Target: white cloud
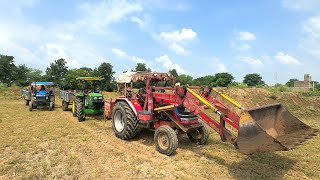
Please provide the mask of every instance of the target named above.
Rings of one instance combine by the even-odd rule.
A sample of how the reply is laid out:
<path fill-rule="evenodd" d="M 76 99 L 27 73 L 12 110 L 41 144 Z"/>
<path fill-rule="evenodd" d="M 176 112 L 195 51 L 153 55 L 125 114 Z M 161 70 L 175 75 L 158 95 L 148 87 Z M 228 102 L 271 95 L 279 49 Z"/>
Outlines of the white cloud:
<path fill-rule="evenodd" d="M 250 32 L 242 31 L 244 32 L 237 32 L 236 35 L 236 39 L 240 41 L 254 41 L 256 38 L 255 34 Z"/>
<path fill-rule="evenodd" d="M 170 59 L 168 55 L 165 54 L 155 58 L 156 62 L 157 62 L 161 63 L 164 68 L 169 71 L 169 70 L 174 69 L 176 69 L 179 75 L 180 74 L 185 74 L 186 72 L 187 71 L 183 69 L 180 65 L 176 64 L 173 63 L 171 59 Z"/>
<path fill-rule="evenodd" d="M 312 10 L 318 11 L 320 7 L 320 1 L 318 0 L 282 0 L 282 6 L 290 10 L 297 11 L 314 11 Z"/>
<path fill-rule="evenodd" d="M 151 17 L 148 15 L 144 15 L 143 18 L 140 18 L 136 16 L 132 16 L 130 17 L 130 21 L 137 24 L 140 29 L 140 30 L 145 31 L 150 31 L 150 27 L 152 22 Z"/>
<path fill-rule="evenodd" d="M 316 17 L 312 17 L 308 19 L 308 20 L 303 23 L 303 30 L 307 33 L 315 38 L 319 38 L 320 36 L 320 16 L 314 16 Z"/>
<path fill-rule="evenodd" d="M 255 68 L 258 68 L 263 67 L 264 64 L 263 63 L 260 59 L 255 58 L 247 56 L 243 56 L 239 58 L 241 61 L 246 63 L 250 65 Z"/>
<path fill-rule="evenodd" d="M 169 48 L 175 52 L 176 54 L 181 55 L 187 55 L 190 53 L 186 50 L 180 45 L 176 43 L 173 43 L 169 45 Z"/>
<path fill-rule="evenodd" d="M 220 63 L 218 63 L 217 66 L 217 72 L 227 72 L 228 71 L 224 64 Z"/>
<path fill-rule="evenodd" d="M 169 44 L 168 45 L 169 49 L 173 50 L 176 54 L 181 55 L 187 55 L 191 53 L 185 49 L 183 46 L 184 45 L 188 42 L 193 40 L 196 39 L 197 35 L 197 34 L 194 30 L 186 28 L 182 28 L 180 31 L 178 30 L 167 32 L 161 32 L 159 35 L 160 39 L 164 41 Z"/>
<path fill-rule="evenodd" d="M 302 25 L 302 30 L 304 34 L 300 41 L 299 46 L 303 51 L 314 57 L 318 59 L 320 59 L 320 43 L 319 45 L 320 39 L 320 16 L 313 16 L 315 17 L 311 17 L 303 22 Z"/>
<path fill-rule="evenodd" d="M 116 48 L 112 48 L 111 50 L 114 54 L 123 59 L 131 60 L 132 61 L 136 63 L 147 63 L 147 61 L 146 60 L 135 56 L 131 56 L 129 55 L 124 51 L 120 49 Z"/>
<path fill-rule="evenodd" d="M 278 52 L 275 56 L 275 59 L 282 63 L 282 64 L 291 65 L 301 65 L 301 62 L 295 58 L 289 55 L 282 52 Z"/>
<path fill-rule="evenodd" d="M 64 33 L 60 33 L 56 35 L 58 36 L 57 37 L 59 40 L 68 41 L 74 40 L 74 36 L 71 34 Z"/>
<path fill-rule="evenodd" d="M 111 49 L 113 53 L 117 55 L 118 57 L 126 59 L 130 56 L 127 55 L 127 53 L 120 49 L 116 48 L 113 48 Z"/>
<path fill-rule="evenodd" d="M 237 50 L 242 51 L 248 51 L 252 49 L 252 45 L 251 47 L 250 42 L 255 41 L 256 39 L 256 37 L 254 33 L 246 31 L 239 31 L 234 34 L 234 35 L 231 42 L 231 47 Z"/>
<path fill-rule="evenodd" d="M 179 42 L 187 40 L 192 40 L 196 38 L 198 34 L 191 29 L 184 28 L 180 30 L 182 31 L 177 30 L 169 32 L 162 32 L 160 33 L 160 37 L 161 37 L 165 40 L 169 42 Z"/>
<path fill-rule="evenodd" d="M 142 29 L 144 28 L 145 24 L 145 22 L 141 19 L 135 16 L 132 16 L 130 19 L 131 21 L 137 24 L 138 24 L 139 28 Z"/>
<path fill-rule="evenodd" d="M 94 33 L 105 33 L 106 29 L 110 24 L 119 22 L 125 18 L 129 15 L 136 12 L 141 12 L 143 9 L 142 5 L 136 2 L 129 1 L 125 0 L 110 0 L 108 1 L 102 1 L 95 3 L 92 2 L 88 3 L 84 3 L 79 6 L 79 8 L 82 12 L 83 18 L 70 27 L 72 28 L 79 29 L 86 28 L 89 32 Z"/>

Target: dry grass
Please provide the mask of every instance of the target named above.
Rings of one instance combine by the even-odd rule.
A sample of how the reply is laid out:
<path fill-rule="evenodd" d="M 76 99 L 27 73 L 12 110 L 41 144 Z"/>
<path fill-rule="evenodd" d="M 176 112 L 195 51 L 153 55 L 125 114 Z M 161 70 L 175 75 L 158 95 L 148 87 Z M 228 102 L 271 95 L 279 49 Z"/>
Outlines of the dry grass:
<path fill-rule="evenodd" d="M 0 179 L 126 179 L 250 179 L 320 179 L 320 152 L 319 148 L 320 136 L 316 137 L 294 150 L 286 152 L 266 153 L 260 153 L 249 156 L 239 154 L 230 144 L 221 142 L 219 138 L 215 133 L 211 133 L 209 145 L 199 146 L 191 143 L 186 136 L 179 136 L 179 147 L 176 155 L 169 157 L 162 155 L 155 151 L 153 144 L 153 132 L 145 130 L 136 138 L 131 141 L 123 141 L 116 138 L 113 134 L 110 120 L 105 124 L 102 116 L 96 117 L 88 117 L 86 121 L 80 123 L 72 116 L 71 112 L 62 112 L 59 100 L 55 111 L 37 110 L 30 113 L 22 100 L 7 99 L 1 98 L 0 103 Z M 303 121 L 315 128 L 320 128 L 319 118 L 320 110 L 318 99 L 302 99 L 298 96 L 285 94 L 279 100 L 292 106 L 288 108 Z M 250 102 L 257 104 L 262 103 L 261 96 L 268 100 L 268 94 L 262 96 L 263 92 L 256 94 L 240 90 L 242 93 L 232 92 L 227 92 L 231 95 L 235 94 L 237 99 L 242 102 L 247 97 L 260 99 L 255 102 L 247 98 L 245 105 L 251 106 Z M 111 93 L 105 93 L 106 97 L 116 96 Z M 298 108 L 299 103 L 303 103 L 303 108 Z"/>

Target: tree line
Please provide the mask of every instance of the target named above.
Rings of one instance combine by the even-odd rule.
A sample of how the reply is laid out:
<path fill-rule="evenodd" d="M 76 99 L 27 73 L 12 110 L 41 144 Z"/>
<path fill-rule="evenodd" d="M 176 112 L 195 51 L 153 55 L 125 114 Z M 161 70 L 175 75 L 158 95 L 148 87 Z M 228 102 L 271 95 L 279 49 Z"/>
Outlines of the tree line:
<path fill-rule="evenodd" d="M 59 88 L 68 89 L 79 89 L 81 85 L 76 79 L 77 77 L 86 76 L 96 76 L 104 78 L 102 85 L 103 90 L 112 91 L 114 90 L 116 85 L 114 75 L 113 66 L 109 63 L 103 62 L 97 67 L 92 69 L 92 68 L 85 67 L 69 69 L 66 60 L 62 58 L 55 60 L 49 65 L 44 72 L 40 70 L 28 67 L 25 65 L 15 65 L 13 56 L 0 55 L 0 83 L 10 86 L 14 84 L 20 87 L 24 87 L 30 85 L 31 82 L 36 81 L 53 81 Z M 265 84 L 260 74 L 254 73 L 245 75 L 242 82 L 235 82 L 232 74 L 225 72 L 208 75 L 194 79 L 192 76 L 185 74 L 178 74 L 176 69 L 172 69 L 168 72 L 174 76 L 181 85 L 201 86 L 208 85 L 215 87 L 226 87 L 230 86 L 241 87 L 247 87 L 264 86 Z M 137 63 L 134 70 L 137 71 L 147 71 L 151 72 L 152 70 L 143 63 Z M 285 85 L 292 88 L 294 83 L 298 79 L 290 79 Z M 315 81 L 316 87 L 320 89 L 320 84 L 316 83 Z"/>

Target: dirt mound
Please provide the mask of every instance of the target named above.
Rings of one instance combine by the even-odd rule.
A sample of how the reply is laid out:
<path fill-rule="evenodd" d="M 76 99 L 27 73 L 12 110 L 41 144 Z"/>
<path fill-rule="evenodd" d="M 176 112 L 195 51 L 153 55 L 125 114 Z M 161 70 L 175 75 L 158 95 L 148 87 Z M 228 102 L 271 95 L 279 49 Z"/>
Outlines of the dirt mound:
<path fill-rule="evenodd" d="M 262 88 L 249 88 L 243 89 L 230 88 L 226 89 L 222 89 L 224 93 L 231 97 L 240 103 L 245 108 L 250 108 L 270 104 L 276 103 L 280 103 L 284 105 L 287 109 L 297 117 L 319 119 L 320 113 L 320 97 L 306 97 L 301 94 L 297 92 L 276 92 L 278 93 L 271 92 L 266 89 Z M 224 100 L 219 97 L 218 98 L 220 99 L 229 107 L 237 111 L 234 107 Z"/>

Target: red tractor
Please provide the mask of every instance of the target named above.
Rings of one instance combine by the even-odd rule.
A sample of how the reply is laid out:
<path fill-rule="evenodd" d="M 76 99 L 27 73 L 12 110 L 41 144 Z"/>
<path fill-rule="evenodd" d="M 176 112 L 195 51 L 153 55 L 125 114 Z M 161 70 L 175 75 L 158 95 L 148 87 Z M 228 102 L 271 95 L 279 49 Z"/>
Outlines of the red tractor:
<path fill-rule="evenodd" d="M 201 145 L 207 143 L 209 136 L 208 126 L 214 129 L 220 136 L 222 141 L 227 141 L 231 143 L 243 153 L 248 154 L 267 151 L 287 150 L 293 148 L 297 143 L 296 141 L 302 142 L 311 135 L 314 134 L 314 130 L 304 124 L 291 114 L 280 104 L 271 105 L 245 110 L 239 104 L 229 97 L 224 94 L 213 89 L 218 94 L 234 105 L 242 109 L 241 117 L 234 113 L 223 104 L 211 95 L 212 88 L 208 87 L 200 89 L 196 92 L 193 87 L 186 87 L 176 86 L 174 77 L 167 73 L 135 72 L 127 72 L 117 77 L 117 87 L 119 96 L 115 101 L 109 100 L 105 100 L 105 118 L 112 118 L 112 128 L 116 136 L 121 139 L 126 140 L 133 139 L 142 128 L 155 129 L 154 139 L 156 150 L 165 155 L 172 155 L 176 150 L 178 146 L 178 141 L 177 134 L 187 133 L 188 138 L 192 141 Z M 238 132 L 237 136 L 227 128 L 226 123 Z M 213 118 L 212 114 L 217 114 L 219 118 L 218 122 Z M 141 88 L 135 91 L 133 89 L 133 83 Z M 209 112 L 210 109 L 215 113 Z"/>

